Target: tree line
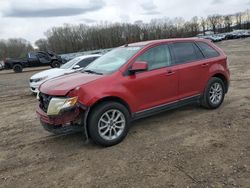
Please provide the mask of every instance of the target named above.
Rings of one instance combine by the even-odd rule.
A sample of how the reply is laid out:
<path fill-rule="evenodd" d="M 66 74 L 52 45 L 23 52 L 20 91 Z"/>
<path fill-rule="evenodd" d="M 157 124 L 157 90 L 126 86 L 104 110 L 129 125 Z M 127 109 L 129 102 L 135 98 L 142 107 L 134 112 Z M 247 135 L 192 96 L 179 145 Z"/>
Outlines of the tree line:
<path fill-rule="evenodd" d="M 27 52 L 34 50 L 30 42 L 24 39 L 20 38 L 11 38 L 13 39 L 4 40 L 0 40 L 0 60 L 2 60 L 9 57 L 17 58 L 18 57 L 26 57 L 24 56 L 28 53 Z"/>
<path fill-rule="evenodd" d="M 194 17 L 188 21 L 186 21 L 182 18 L 175 18 L 171 19 L 169 18 L 153 19 L 148 24 L 141 21 L 137 21 L 133 23 L 113 23 L 103 22 L 99 24 L 90 26 L 84 24 L 74 25 L 68 24 L 58 27 L 54 27 L 48 30 L 44 33 L 46 37 L 36 41 L 35 44 L 38 50 L 51 50 L 59 54 L 69 53 L 81 51 L 85 51 L 99 49 L 116 47 L 128 43 L 141 41 L 167 38 L 188 37 L 193 37 L 200 33 L 204 34 L 208 31 L 213 31 L 214 33 L 229 32 L 235 29 L 250 29 L 250 14 L 249 9 L 245 11 L 229 15 L 210 15 L 206 17 Z M 23 39 L 0 40 L 0 58 L 9 57 L 19 57 L 33 49 L 30 43 Z"/>
<path fill-rule="evenodd" d="M 106 22 L 92 26 L 84 25 L 85 24 L 74 25 L 66 24 L 60 27 L 54 27 L 45 32 L 46 39 L 40 39 L 35 43 L 38 48 L 42 50 L 50 49 L 58 53 L 69 53 L 73 52 L 91 50 L 115 47 L 128 43 L 141 41 L 167 38 L 188 37 L 192 37 L 202 32 L 203 33 L 210 30 L 214 32 L 214 33 L 229 32 L 235 29 L 250 29 L 250 14 L 249 9 L 245 11 L 230 15 L 210 15 L 206 18 L 202 17 L 201 18 L 195 17 L 188 21 L 186 21 L 182 18 L 176 18 L 172 19 L 168 18 L 154 19 L 147 23 L 141 21 L 137 21 L 132 24 L 130 23 L 116 23 L 112 24 Z"/>

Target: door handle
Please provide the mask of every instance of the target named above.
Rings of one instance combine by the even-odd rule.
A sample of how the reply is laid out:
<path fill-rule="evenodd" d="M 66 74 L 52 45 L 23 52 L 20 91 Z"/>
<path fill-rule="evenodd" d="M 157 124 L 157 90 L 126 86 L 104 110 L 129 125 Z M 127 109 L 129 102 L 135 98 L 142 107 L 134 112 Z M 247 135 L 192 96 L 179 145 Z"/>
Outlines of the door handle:
<path fill-rule="evenodd" d="M 168 70 L 166 74 L 168 76 L 175 74 L 175 72 L 171 70 Z"/>
<path fill-rule="evenodd" d="M 204 67 L 208 67 L 210 65 L 208 63 L 204 63 L 200 66 Z"/>

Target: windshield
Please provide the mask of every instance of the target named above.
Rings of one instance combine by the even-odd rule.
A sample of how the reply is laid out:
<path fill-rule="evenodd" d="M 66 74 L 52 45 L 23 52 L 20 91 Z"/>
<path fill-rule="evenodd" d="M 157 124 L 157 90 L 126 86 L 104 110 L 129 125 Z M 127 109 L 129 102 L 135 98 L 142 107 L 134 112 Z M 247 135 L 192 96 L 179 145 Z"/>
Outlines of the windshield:
<path fill-rule="evenodd" d="M 72 67 L 73 65 L 74 67 L 74 63 L 75 64 L 81 60 L 82 59 L 78 57 L 76 58 L 75 58 L 62 65 L 60 68 L 63 69 L 68 69 Z"/>
<path fill-rule="evenodd" d="M 138 52 L 141 48 L 141 47 L 136 46 L 138 47 L 120 47 L 113 50 L 107 53 L 96 60 L 87 66 L 84 70 L 103 74 L 107 74 L 112 73 L 116 71 L 130 59 L 134 54 Z"/>

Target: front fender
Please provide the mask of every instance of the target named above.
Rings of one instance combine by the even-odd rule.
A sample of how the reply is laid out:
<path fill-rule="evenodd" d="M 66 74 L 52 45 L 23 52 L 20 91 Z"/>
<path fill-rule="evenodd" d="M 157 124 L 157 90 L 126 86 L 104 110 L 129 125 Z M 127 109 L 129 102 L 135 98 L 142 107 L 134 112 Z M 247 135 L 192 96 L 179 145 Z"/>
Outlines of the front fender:
<path fill-rule="evenodd" d="M 102 86 L 95 88 L 87 87 L 87 89 L 82 88 L 84 87 L 79 87 L 69 92 L 68 96 L 78 96 L 78 101 L 88 107 L 90 107 L 97 103 L 99 101 L 105 98 L 117 98 L 127 104 L 131 112 L 135 112 L 136 108 L 135 107 L 135 103 L 132 99 L 134 98 L 130 92 L 126 91 L 126 88 L 121 86 L 117 86 L 119 85 L 113 87 L 115 87 L 115 91 L 114 89 L 109 89 L 109 87 L 107 86 L 102 87 Z"/>

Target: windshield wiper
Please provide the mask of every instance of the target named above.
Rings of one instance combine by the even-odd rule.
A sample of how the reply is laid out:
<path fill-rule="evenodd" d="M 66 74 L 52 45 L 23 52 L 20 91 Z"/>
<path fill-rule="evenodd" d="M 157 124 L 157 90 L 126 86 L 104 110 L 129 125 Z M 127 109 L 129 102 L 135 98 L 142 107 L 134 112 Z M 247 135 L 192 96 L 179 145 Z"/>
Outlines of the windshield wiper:
<path fill-rule="evenodd" d="M 83 72 L 92 73 L 90 74 L 95 74 L 102 75 L 104 73 L 100 73 L 92 70 L 83 70 Z"/>

